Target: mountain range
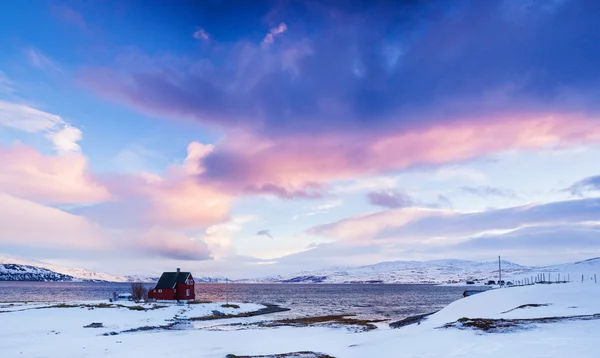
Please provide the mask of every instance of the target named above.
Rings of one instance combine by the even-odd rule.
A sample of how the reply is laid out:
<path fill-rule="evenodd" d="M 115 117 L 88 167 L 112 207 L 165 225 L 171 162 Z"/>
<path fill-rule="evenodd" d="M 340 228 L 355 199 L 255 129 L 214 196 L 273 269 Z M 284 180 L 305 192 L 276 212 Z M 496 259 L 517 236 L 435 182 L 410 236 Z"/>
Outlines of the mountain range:
<path fill-rule="evenodd" d="M 498 261 L 482 262 L 448 259 L 450 260 L 416 261 L 394 261 L 362 266 L 333 267 L 320 270 L 303 271 L 292 275 L 277 275 L 266 277 L 233 280 L 229 282 L 250 283 L 323 283 L 327 284 L 354 283 L 428 283 L 435 284 L 498 279 Z M 156 282 L 159 277 L 143 276 L 120 276 L 95 272 L 84 269 L 66 267 L 38 261 L 8 256 L 0 256 L 0 281 L 77 281 L 100 282 Z M 501 261 L 503 278 L 510 280 L 523 280 L 539 274 L 543 274 L 555 281 L 562 275 L 562 279 L 580 280 L 582 275 L 586 280 L 594 278 L 594 274 L 600 275 L 600 257 L 587 260 L 565 264 L 546 266 L 526 266 L 506 261 Z M 196 276 L 196 282 L 225 282 L 225 277 L 206 277 Z"/>

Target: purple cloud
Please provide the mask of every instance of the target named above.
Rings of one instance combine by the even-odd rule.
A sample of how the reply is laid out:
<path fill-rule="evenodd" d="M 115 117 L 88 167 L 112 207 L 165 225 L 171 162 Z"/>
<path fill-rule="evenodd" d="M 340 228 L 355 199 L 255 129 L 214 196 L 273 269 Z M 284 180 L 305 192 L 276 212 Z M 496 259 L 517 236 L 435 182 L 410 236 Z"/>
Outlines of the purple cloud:
<path fill-rule="evenodd" d="M 493 197 L 493 196 L 505 198 L 516 199 L 520 199 L 513 190 L 504 188 L 500 188 L 489 186 L 485 186 L 471 187 L 466 186 L 459 188 L 464 192 L 483 197 Z"/>
<path fill-rule="evenodd" d="M 226 35 L 239 40 L 212 44 L 196 53 L 154 57 L 137 52 L 121 54 L 112 66 L 84 69 L 79 80 L 100 94 L 152 114 L 179 120 L 191 120 L 223 130 L 226 136 L 213 152 L 202 159 L 202 180 L 213 180 L 237 193 L 268 193 L 284 197 L 321 197 L 323 193 L 313 188 L 360 175 L 381 173 L 422 165 L 436 165 L 481 156 L 505 149 L 532 149 L 553 145 L 573 145 L 598 141 L 596 122 L 600 89 L 600 37 L 595 14 L 600 8 L 598 1 L 573 0 L 549 5 L 541 1 L 522 6 L 510 1 L 442 1 L 422 3 L 366 2 L 308 4 L 291 7 L 283 5 L 268 16 L 269 25 L 254 39 L 241 34 L 224 33 L 211 29 L 214 40 Z M 521 133 L 543 129 L 546 138 L 541 141 Z M 260 46 L 265 32 L 279 37 L 268 46 Z M 486 189 L 484 195 L 495 195 Z"/>
<path fill-rule="evenodd" d="M 594 220 L 600 215 L 600 198 L 564 201 L 537 205 L 529 205 L 472 213 L 435 214 L 426 216 L 401 226 L 388 225 L 376 236 L 380 238 L 401 237 L 405 236 L 412 237 L 432 237 L 441 235 L 448 236 L 466 236 L 490 230 L 509 230 L 529 225 L 556 224 L 561 224 Z"/>
<path fill-rule="evenodd" d="M 590 176 L 579 181 L 575 183 L 570 187 L 565 190 L 569 191 L 573 195 L 582 196 L 584 192 L 591 191 L 595 191 L 600 190 L 600 176 Z"/>
<path fill-rule="evenodd" d="M 371 205 L 373 205 L 388 208 L 401 208 L 410 207 L 416 204 L 408 194 L 399 191 L 389 190 L 385 191 L 371 192 L 366 195 Z"/>
<path fill-rule="evenodd" d="M 509 1 L 467 3 L 449 1 L 427 4 L 362 4 L 340 7 L 331 4 L 299 11 L 296 21 L 300 30 L 309 18 L 320 24 L 314 33 L 287 31 L 280 45 L 265 52 L 259 45 L 244 41 L 229 46 L 224 45 L 190 59 L 143 68 L 135 61 L 121 69 L 120 74 L 107 77 L 91 68 L 83 77 L 88 85 L 105 94 L 157 114 L 185 117 L 226 127 L 243 124 L 264 132 L 279 133 L 376 129 L 396 125 L 410 127 L 448 120 L 453 117 L 486 111 L 505 113 L 583 109 L 597 111 L 596 94 L 600 87 L 600 34 L 597 30 L 595 13 L 600 7 L 596 1 L 570 1 L 558 4 L 550 11 L 545 3 L 534 3 L 520 7 Z M 268 33 L 277 35 L 288 28 L 283 23 Z"/>

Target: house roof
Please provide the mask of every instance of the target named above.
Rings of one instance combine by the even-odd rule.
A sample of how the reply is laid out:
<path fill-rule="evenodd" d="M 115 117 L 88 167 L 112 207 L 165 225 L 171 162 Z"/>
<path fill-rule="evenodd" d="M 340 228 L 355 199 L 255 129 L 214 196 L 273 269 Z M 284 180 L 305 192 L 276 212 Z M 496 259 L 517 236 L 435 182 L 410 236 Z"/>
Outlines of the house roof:
<path fill-rule="evenodd" d="M 185 283 L 185 282 L 190 274 L 190 272 L 164 272 L 161 276 L 154 289 L 163 289 L 174 288 L 177 283 Z"/>

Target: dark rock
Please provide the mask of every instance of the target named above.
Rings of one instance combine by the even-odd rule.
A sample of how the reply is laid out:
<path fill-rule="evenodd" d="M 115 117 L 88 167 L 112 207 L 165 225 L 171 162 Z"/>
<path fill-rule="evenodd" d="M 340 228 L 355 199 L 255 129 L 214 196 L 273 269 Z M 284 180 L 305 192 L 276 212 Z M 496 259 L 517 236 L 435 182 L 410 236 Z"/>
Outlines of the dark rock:
<path fill-rule="evenodd" d="M 93 322 L 95 323 L 92 323 L 83 327 L 84 328 L 102 328 L 104 327 L 102 323 L 97 322 Z"/>

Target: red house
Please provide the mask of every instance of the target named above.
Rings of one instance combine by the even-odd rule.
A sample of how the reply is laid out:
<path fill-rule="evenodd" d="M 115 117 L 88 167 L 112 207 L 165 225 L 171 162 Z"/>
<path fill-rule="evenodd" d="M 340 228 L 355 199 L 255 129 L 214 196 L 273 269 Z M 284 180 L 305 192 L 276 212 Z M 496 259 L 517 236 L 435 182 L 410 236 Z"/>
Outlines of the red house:
<path fill-rule="evenodd" d="M 176 272 L 164 272 L 153 289 L 149 290 L 148 295 L 148 300 L 159 301 L 182 301 L 187 302 L 195 300 L 195 282 L 190 272 L 181 272 L 178 267 Z"/>

